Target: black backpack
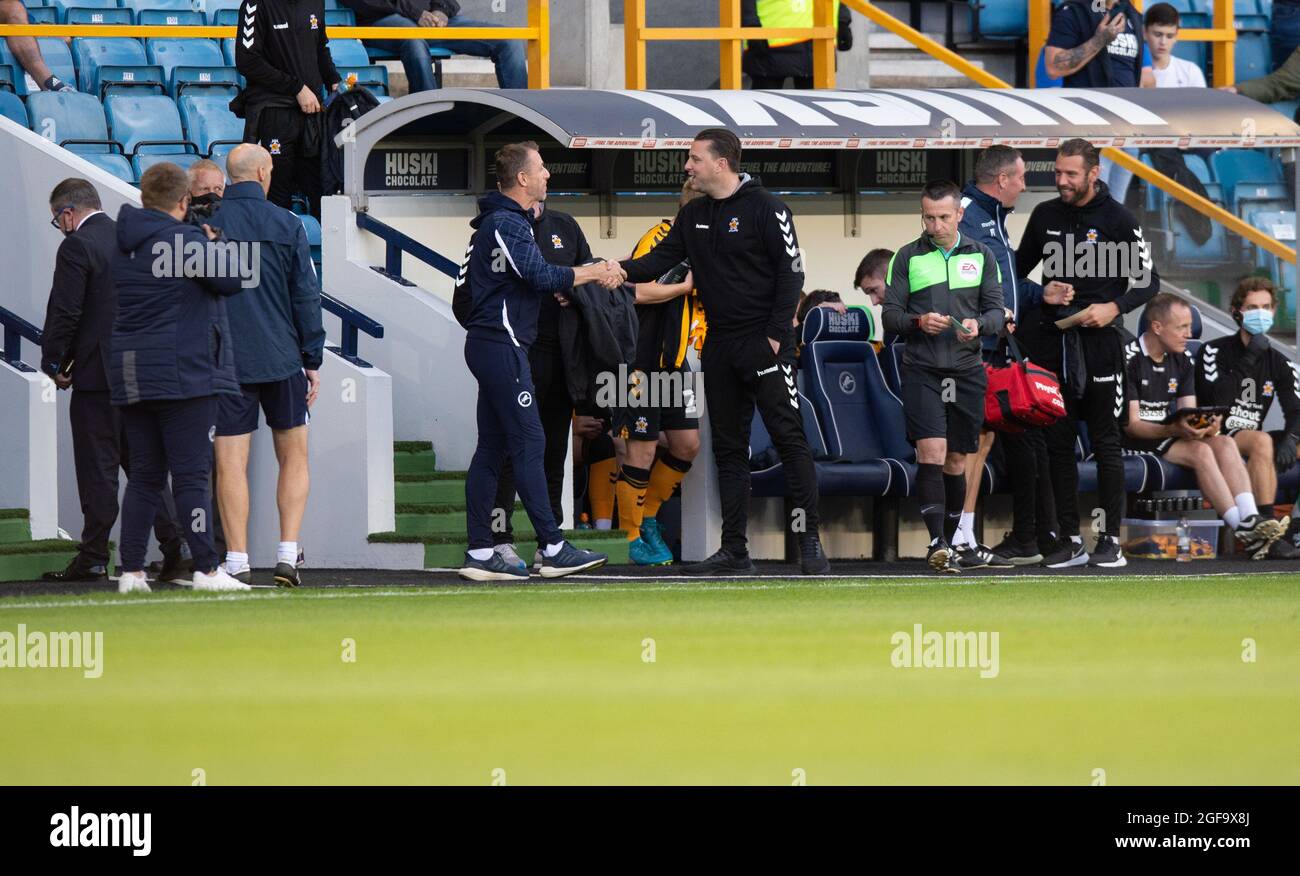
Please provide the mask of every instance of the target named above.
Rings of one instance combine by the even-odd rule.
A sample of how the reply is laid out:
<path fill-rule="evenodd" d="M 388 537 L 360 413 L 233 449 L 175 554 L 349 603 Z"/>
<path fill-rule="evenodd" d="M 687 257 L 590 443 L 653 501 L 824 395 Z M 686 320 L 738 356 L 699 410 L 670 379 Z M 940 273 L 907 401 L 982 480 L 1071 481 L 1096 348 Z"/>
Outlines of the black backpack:
<path fill-rule="evenodd" d="M 338 134 L 366 113 L 380 105 L 374 95 L 365 87 L 357 86 L 347 90 L 341 90 L 329 103 L 325 110 L 325 136 L 322 145 L 322 195 L 338 194 L 342 191 L 344 183 L 343 149 L 334 142 Z"/>

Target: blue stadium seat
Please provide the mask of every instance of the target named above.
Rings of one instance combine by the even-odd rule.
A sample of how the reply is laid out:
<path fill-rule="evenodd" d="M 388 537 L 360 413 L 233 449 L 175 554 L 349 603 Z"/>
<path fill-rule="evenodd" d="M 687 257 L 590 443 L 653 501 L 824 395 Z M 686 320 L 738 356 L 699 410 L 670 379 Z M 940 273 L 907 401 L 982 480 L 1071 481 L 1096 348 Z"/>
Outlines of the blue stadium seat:
<path fill-rule="evenodd" d="M 65 23 L 72 25 L 130 25 L 134 23 L 132 14 L 129 10 L 116 8 L 82 8 L 74 7 L 67 10 Z"/>
<path fill-rule="evenodd" d="M 800 356 L 800 370 L 804 375 L 812 405 L 823 430 L 827 453 L 835 461 L 818 464 L 819 488 L 825 477 L 828 494 L 871 496 L 907 495 L 912 480 L 914 452 L 906 440 L 900 400 L 889 390 L 873 347 L 866 338 L 867 321 L 853 310 L 843 317 L 822 307 L 810 310 L 802 327 L 804 346 Z"/>
<path fill-rule="evenodd" d="M 1279 297 L 1279 317 L 1283 316 L 1294 324 L 1296 317 L 1296 293 L 1297 283 L 1296 266 L 1261 248 L 1256 248 L 1256 265 L 1266 269 L 1274 282 Z M 1296 215 L 1294 211 L 1258 211 L 1247 217 L 1250 224 L 1272 238 L 1290 247 L 1294 247 L 1296 240 Z"/>
<path fill-rule="evenodd" d="M 54 75 L 66 83 L 73 84 L 77 82 L 76 70 L 71 53 L 67 45 L 61 38 L 38 37 L 37 42 L 46 64 Z M 7 40 L 0 39 L 0 64 L 12 66 L 14 76 L 14 83 L 17 94 L 21 96 L 40 91 L 39 84 L 32 81 L 30 76 L 23 73 L 21 66 L 8 48 Z"/>
<path fill-rule="evenodd" d="M 202 91 L 217 94 L 226 94 L 228 99 L 237 94 L 240 89 L 240 77 L 236 68 L 232 66 L 204 67 L 182 66 L 174 67 L 172 75 L 172 85 L 171 92 L 174 97 L 179 98 L 187 91 Z"/>
<path fill-rule="evenodd" d="M 228 66 L 236 66 L 235 45 L 235 40 L 231 38 L 226 38 L 221 40 L 222 51 L 224 60 Z"/>
<path fill-rule="evenodd" d="M 244 122 L 233 114 L 228 108 L 229 98 L 219 94 L 186 94 L 177 100 L 178 108 L 188 139 L 195 143 L 200 154 L 222 160 L 227 153 L 242 141 L 244 130 Z"/>
<path fill-rule="evenodd" d="M 968 0 L 971 11 L 971 30 L 981 38 L 996 40 L 1021 39 L 1028 36 L 1028 4 L 995 0 Z"/>
<path fill-rule="evenodd" d="M 786 496 L 789 492 L 782 464 L 759 413 L 756 409 L 751 425 L 749 442 L 751 455 L 751 495 L 762 497 Z M 797 391 L 805 435 L 811 453 L 818 466 L 819 491 L 824 481 L 829 491 L 827 495 L 837 494 L 830 483 L 826 467 L 821 461 L 828 457 L 821 431 L 813 407 L 800 387 Z"/>
<path fill-rule="evenodd" d="M 1239 39 L 1242 32 L 1253 32 L 1266 33 L 1269 28 L 1269 15 L 1265 14 L 1256 0 L 1235 0 L 1233 16 L 1233 26 L 1238 31 Z"/>
<path fill-rule="evenodd" d="M 29 4 L 27 10 L 29 23 L 34 24 L 58 24 L 58 12 L 53 6 L 33 6 Z"/>
<path fill-rule="evenodd" d="M 118 0 L 54 0 L 53 5 L 58 12 L 59 23 L 66 23 L 71 9 L 84 9 L 115 10 L 119 8 Z"/>
<path fill-rule="evenodd" d="M 1297 115 L 1300 114 L 1300 101 L 1292 100 L 1276 102 L 1269 105 L 1270 107 L 1281 114 L 1294 121 Z"/>
<path fill-rule="evenodd" d="M 64 93 L 42 92 L 29 96 L 27 103 L 29 126 L 35 133 L 74 152 L 81 153 L 106 153 L 111 151 L 112 143 L 101 103 L 94 96 L 79 92 Z"/>
<path fill-rule="evenodd" d="M 131 159 L 131 164 L 137 181 L 150 166 L 165 162 L 173 163 L 186 170 L 203 156 L 192 153 L 175 153 L 173 154 L 138 154 Z"/>
<path fill-rule="evenodd" d="M 333 27 L 354 26 L 356 25 L 355 13 L 350 9 L 337 9 L 333 10 L 326 10 L 325 15 L 325 21 L 327 28 Z"/>
<path fill-rule="evenodd" d="M 5 92 L 16 96 L 16 87 L 14 66 L 10 64 L 0 64 L 0 92 Z"/>
<path fill-rule="evenodd" d="M 324 6 L 325 10 L 337 10 L 343 8 L 339 0 L 324 0 Z"/>
<path fill-rule="evenodd" d="M 1230 240 L 1224 227 L 1218 223 L 1211 223 L 1211 236 L 1204 244 L 1196 245 L 1187 227 L 1174 208 L 1174 202 L 1169 198 L 1166 209 L 1166 227 L 1172 230 L 1174 237 L 1173 249 L 1176 266 L 1180 269 L 1208 266 L 1222 266 L 1230 261 Z M 1205 183 L 1208 199 L 1221 206 L 1225 206 L 1221 186 L 1217 183 Z"/>
<path fill-rule="evenodd" d="M 1262 151 L 1246 149 L 1223 149 L 1213 154 L 1211 162 L 1216 181 L 1221 184 L 1229 209 L 1236 210 L 1236 189 L 1241 183 L 1256 184 L 1284 184 L 1285 180 L 1278 159 Z"/>
<path fill-rule="evenodd" d="M 173 83 L 172 74 L 177 66 L 195 67 L 226 67 L 224 58 L 219 47 L 213 40 L 202 39 L 160 38 L 148 40 L 146 46 L 149 62 L 162 66 L 169 86 Z"/>
<path fill-rule="evenodd" d="M 236 26 L 239 22 L 239 7 L 218 10 L 211 14 L 211 18 L 212 24 L 223 27 Z"/>
<path fill-rule="evenodd" d="M 133 184 L 137 181 L 131 164 L 125 157 L 119 154 L 105 153 L 98 153 L 94 154 L 82 154 L 81 158 L 124 181 Z"/>
<path fill-rule="evenodd" d="M 80 90 L 100 97 L 101 68 L 105 66 L 138 68 L 149 65 L 144 48 L 137 40 L 130 38 L 73 38 L 72 49 L 79 75 L 78 83 Z"/>
<path fill-rule="evenodd" d="M 372 65 L 366 48 L 360 39 L 330 39 L 328 45 L 329 50 L 336 67 L 366 67 Z"/>
<path fill-rule="evenodd" d="M 7 118 L 26 128 L 29 123 L 26 108 L 20 99 L 10 91 L 0 91 L 0 116 Z"/>
<path fill-rule="evenodd" d="M 205 10 L 209 23 L 215 25 L 224 23 L 217 17 L 223 12 L 227 10 L 233 10 L 237 13 L 241 5 L 241 0 L 205 0 Z M 229 23 L 233 23 L 233 18 Z"/>
<path fill-rule="evenodd" d="M 137 11 L 137 24 L 152 26 L 201 26 L 207 23 L 202 13 L 188 8 L 183 9 L 151 8 Z"/>
<path fill-rule="evenodd" d="M 348 67 L 335 65 L 344 82 L 348 79 L 349 74 L 355 74 L 357 79 L 355 84 L 366 88 L 376 95 L 387 95 L 389 88 L 388 72 L 385 67 L 378 65 L 363 67 Z"/>
<path fill-rule="evenodd" d="M 121 0 L 120 5 L 124 8 L 131 10 L 136 14 L 138 23 L 145 24 L 146 22 L 140 20 L 140 16 L 145 13 L 157 11 L 170 13 L 189 12 L 201 15 L 195 11 L 196 3 L 192 0 Z"/>
<path fill-rule="evenodd" d="M 1272 70 L 1272 56 L 1271 45 L 1268 34 L 1264 32 L 1239 31 L 1237 35 L 1235 58 L 1235 81 L 1242 82 L 1268 75 Z"/>
<path fill-rule="evenodd" d="M 143 95 L 119 94 L 109 96 L 104 103 L 108 125 L 113 137 L 121 143 L 125 152 L 133 156 L 137 153 L 168 154 L 191 152 L 197 153 L 197 147 L 185 138 L 178 110 L 174 101 L 166 95 Z"/>

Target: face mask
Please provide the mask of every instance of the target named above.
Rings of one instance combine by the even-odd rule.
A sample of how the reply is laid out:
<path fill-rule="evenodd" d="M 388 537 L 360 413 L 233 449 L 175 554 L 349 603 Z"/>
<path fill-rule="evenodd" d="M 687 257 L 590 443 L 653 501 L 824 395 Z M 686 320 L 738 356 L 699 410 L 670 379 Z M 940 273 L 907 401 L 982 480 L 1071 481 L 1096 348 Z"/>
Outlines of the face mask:
<path fill-rule="evenodd" d="M 221 204 L 221 196 L 214 192 L 210 192 L 197 197 L 191 197 L 189 212 L 193 215 L 205 220 L 211 217 L 216 208 Z"/>
<path fill-rule="evenodd" d="M 1260 335 L 1268 332 L 1274 323 L 1274 314 L 1267 310 L 1255 309 L 1242 314 L 1242 326 L 1250 335 Z"/>

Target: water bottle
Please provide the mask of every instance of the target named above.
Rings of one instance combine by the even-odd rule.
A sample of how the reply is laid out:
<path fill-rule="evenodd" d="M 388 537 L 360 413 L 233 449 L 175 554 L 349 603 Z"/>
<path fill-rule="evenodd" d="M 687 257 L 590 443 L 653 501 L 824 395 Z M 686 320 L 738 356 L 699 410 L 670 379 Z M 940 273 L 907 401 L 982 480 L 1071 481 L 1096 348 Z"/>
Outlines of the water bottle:
<path fill-rule="evenodd" d="M 1180 517 L 1176 526 L 1176 539 L 1177 543 L 1176 562 L 1188 562 L 1192 560 L 1191 548 L 1190 525 L 1186 517 L 1185 511 L 1180 511 Z"/>

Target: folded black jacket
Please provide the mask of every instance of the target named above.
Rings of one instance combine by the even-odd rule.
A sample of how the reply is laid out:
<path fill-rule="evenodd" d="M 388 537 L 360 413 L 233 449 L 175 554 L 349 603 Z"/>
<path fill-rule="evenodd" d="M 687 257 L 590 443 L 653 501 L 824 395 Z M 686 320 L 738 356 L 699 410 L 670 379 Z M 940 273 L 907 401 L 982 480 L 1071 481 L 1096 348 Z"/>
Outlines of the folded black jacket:
<path fill-rule="evenodd" d="M 560 310 L 559 334 L 561 351 L 566 367 L 566 383 L 576 406 L 594 402 L 597 384 L 596 376 L 602 372 L 617 374 L 620 365 L 632 362 L 635 356 L 639 325 L 636 312 L 634 287 L 626 284 L 613 290 L 607 290 L 598 283 L 593 282 L 572 288 L 567 294 L 572 306 Z"/>

